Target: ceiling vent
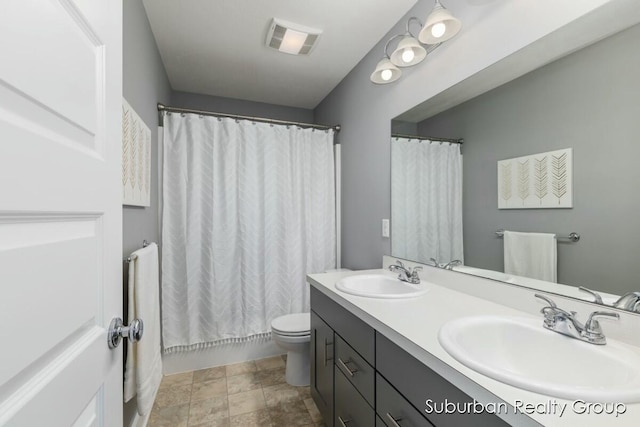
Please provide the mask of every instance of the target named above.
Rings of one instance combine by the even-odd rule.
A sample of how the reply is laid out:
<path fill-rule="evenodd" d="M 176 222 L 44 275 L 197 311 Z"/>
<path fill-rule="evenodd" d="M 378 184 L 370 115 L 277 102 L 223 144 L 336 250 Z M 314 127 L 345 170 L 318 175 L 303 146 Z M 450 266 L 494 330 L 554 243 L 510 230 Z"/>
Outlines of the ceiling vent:
<path fill-rule="evenodd" d="M 307 55 L 312 51 L 318 40 L 322 31 L 317 29 L 311 28 L 274 18 L 269 28 L 266 41 L 267 46 L 278 50 L 284 53 L 296 55 Z"/>

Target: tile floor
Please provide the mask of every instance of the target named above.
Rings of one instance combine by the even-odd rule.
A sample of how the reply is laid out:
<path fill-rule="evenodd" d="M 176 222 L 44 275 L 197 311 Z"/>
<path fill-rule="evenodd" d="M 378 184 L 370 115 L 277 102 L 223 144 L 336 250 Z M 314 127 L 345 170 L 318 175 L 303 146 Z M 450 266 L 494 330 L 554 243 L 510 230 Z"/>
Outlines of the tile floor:
<path fill-rule="evenodd" d="M 321 416 L 310 395 L 309 387 L 292 387 L 285 382 L 285 356 L 274 357 L 164 377 L 157 395 L 147 427 L 212 427 L 227 426 L 256 427 L 323 426 Z"/>

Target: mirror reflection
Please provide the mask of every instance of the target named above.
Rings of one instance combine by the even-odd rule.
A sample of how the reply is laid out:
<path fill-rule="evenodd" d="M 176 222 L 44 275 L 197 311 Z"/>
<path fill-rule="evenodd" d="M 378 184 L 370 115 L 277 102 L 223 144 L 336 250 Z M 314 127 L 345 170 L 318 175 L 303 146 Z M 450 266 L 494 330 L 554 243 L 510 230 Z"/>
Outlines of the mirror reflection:
<path fill-rule="evenodd" d="M 637 267 L 640 256 L 640 168 L 637 163 L 640 158 L 640 58 L 636 47 L 640 39 L 639 24 L 542 67 L 437 115 L 417 118 L 424 105 L 398 116 L 392 123 L 391 159 L 392 255 L 512 283 L 562 292 L 562 284 L 576 287 L 567 294 L 596 302 L 597 296 L 575 288 L 584 287 L 604 294 L 604 303 L 613 304 L 619 295 L 627 295 L 617 306 L 628 309 L 637 309 L 640 296 L 627 293 L 640 290 Z M 541 154 L 571 148 L 573 193 L 571 208 L 533 208 L 499 209 L 498 161 Z M 513 257 L 527 265 L 512 274 Z M 581 236 L 578 242 L 568 238 L 573 231 Z M 508 237 L 495 233 L 502 230 L 515 233 Z M 525 185 L 514 175 L 513 186 Z M 539 233 L 541 241 L 530 240 Z M 556 235 L 558 239 L 548 240 L 548 235 Z M 464 144 L 454 143 L 463 138 Z"/>
<path fill-rule="evenodd" d="M 393 255 L 407 259 L 436 263 L 440 260 L 447 263 L 463 260 L 462 169 L 462 158 L 458 143 L 440 141 L 434 142 L 417 138 L 407 138 L 395 134 L 391 145 L 392 215 L 392 241 Z"/>

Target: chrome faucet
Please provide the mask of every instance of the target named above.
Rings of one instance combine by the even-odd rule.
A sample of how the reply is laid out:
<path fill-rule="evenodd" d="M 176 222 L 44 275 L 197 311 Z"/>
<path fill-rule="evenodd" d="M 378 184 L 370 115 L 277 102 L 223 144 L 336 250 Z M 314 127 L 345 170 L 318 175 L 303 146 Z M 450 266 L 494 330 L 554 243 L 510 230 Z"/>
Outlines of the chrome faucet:
<path fill-rule="evenodd" d="M 636 292 L 630 292 L 620 297 L 613 305 L 614 307 L 635 312 L 640 313 L 640 292 L 634 291 Z"/>
<path fill-rule="evenodd" d="M 418 266 L 412 269 L 405 267 L 402 261 L 396 260 L 396 264 L 390 265 L 388 270 L 395 272 L 399 272 L 398 278 L 399 280 L 413 284 L 420 284 L 420 279 L 418 273 L 422 268 Z"/>
<path fill-rule="evenodd" d="M 593 344 L 600 345 L 606 344 L 606 338 L 596 318 L 605 316 L 619 319 L 619 314 L 611 312 L 597 311 L 592 312 L 584 325 L 576 319 L 577 312 L 568 312 L 560 308 L 549 298 L 539 294 L 535 294 L 535 297 L 545 301 L 548 305 L 541 309 L 541 312 L 544 316 L 544 327 L 558 333 Z"/>
<path fill-rule="evenodd" d="M 622 296 L 611 305 L 613 307 L 633 312 L 640 313 L 640 292 L 636 291 L 632 292 L 629 292 Z M 600 295 L 596 292 L 590 289 L 580 286 L 578 290 L 591 294 L 594 298 L 596 303 L 605 305 Z"/>
<path fill-rule="evenodd" d="M 460 260 L 453 260 L 447 263 L 440 263 L 434 258 L 430 258 L 430 262 L 436 267 L 444 269 L 452 270 L 454 266 L 462 265 L 462 261 Z"/>
<path fill-rule="evenodd" d="M 456 266 L 462 265 L 462 261 L 460 260 L 453 260 L 445 264 L 444 265 L 442 268 L 446 269 L 451 270 Z"/>

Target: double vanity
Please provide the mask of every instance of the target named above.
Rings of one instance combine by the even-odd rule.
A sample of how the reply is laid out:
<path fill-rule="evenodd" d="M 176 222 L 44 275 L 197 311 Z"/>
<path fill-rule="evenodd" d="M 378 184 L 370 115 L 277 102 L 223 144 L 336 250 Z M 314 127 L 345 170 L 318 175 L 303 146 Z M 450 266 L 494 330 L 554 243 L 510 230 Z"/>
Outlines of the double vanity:
<path fill-rule="evenodd" d="M 639 326 L 636 314 L 603 311 L 601 306 L 541 293 L 522 287 L 502 288 L 494 281 L 427 266 L 419 273 L 420 281 L 410 279 L 415 263 L 403 271 L 388 271 L 396 259 L 385 257 L 385 269 L 308 275 L 311 289 L 311 393 L 327 425 L 339 427 L 370 426 L 538 426 L 637 426 L 640 422 L 640 353 L 637 340 Z"/>

